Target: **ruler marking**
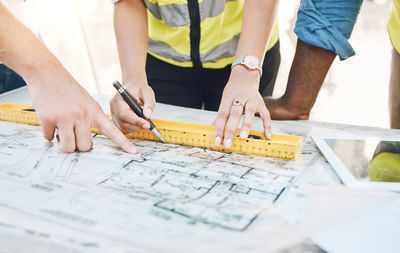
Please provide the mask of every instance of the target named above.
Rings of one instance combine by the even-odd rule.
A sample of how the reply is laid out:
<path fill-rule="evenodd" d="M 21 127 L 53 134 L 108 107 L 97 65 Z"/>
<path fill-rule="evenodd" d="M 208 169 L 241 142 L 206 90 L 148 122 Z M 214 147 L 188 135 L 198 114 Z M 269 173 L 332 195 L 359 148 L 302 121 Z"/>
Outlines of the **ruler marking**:
<path fill-rule="evenodd" d="M 166 139 L 167 143 L 191 146 L 202 148 L 207 148 L 212 150 L 230 153 L 236 153 L 248 155 L 253 155 L 291 160 L 295 160 L 298 152 L 300 150 L 302 137 L 298 136 L 283 135 L 273 134 L 272 140 L 267 140 L 261 139 L 264 133 L 260 131 L 250 131 L 250 135 L 261 137 L 243 140 L 237 137 L 235 139 L 234 144 L 230 149 L 226 149 L 223 145 L 215 146 L 213 137 L 214 131 L 214 127 L 205 125 L 192 124 L 177 122 L 158 120 L 153 120 L 158 127 L 163 137 Z M 0 104 L 0 120 L 22 123 L 33 125 L 41 125 L 34 111 L 24 111 L 21 109 L 33 108 L 32 106 L 10 103 Z M 145 140 L 158 140 L 148 129 L 136 131 L 127 135 L 128 138 L 135 138 Z M 91 128 L 91 131 L 96 134 L 101 134 L 99 130 Z M 235 136 L 238 136 L 239 132 L 238 130 Z"/>

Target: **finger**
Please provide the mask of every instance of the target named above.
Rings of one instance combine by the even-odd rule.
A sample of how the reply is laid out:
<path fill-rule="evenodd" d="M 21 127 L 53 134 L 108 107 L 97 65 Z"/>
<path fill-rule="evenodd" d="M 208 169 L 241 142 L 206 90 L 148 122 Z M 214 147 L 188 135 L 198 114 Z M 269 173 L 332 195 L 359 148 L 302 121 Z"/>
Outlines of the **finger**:
<path fill-rule="evenodd" d="M 121 130 L 121 128 L 120 123 L 116 120 L 116 116 L 115 118 L 113 114 L 111 111 L 111 116 L 112 116 L 111 120 L 113 123 L 114 124 L 115 124 L 117 128 Z"/>
<path fill-rule="evenodd" d="M 122 98 L 116 102 L 117 104 L 118 111 L 115 115 L 117 120 L 122 128 L 120 128 L 126 132 L 133 131 L 134 129 L 143 128 L 150 128 L 150 125 L 148 121 L 137 116 L 133 111 Z"/>
<path fill-rule="evenodd" d="M 254 120 L 256 110 L 254 105 L 252 102 L 248 102 L 245 107 L 245 115 L 244 119 L 240 133 L 240 137 L 241 139 L 245 139 L 248 138 L 249 133 L 251 129 L 252 124 Z"/>
<path fill-rule="evenodd" d="M 75 127 L 74 132 L 75 130 L 75 141 L 77 149 L 82 152 L 86 152 L 91 150 L 92 146 L 92 141 L 91 137 L 90 128 L 89 124 L 84 122 L 79 122 Z"/>
<path fill-rule="evenodd" d="M 144 106 L 143 107 L 143 111 L 146 118 L 150 118 L 153 112 L 156 105 L 155 96 L 153 91 L 150 86 L 146 86 L 148 87 L 142 89 L 142 98 Z"/>
<path fill-rule="evenodd" d="M 54 139 L 55 131 L 56 128 L 54 124 L 49 123 L 45 122 L 43 122 L 42 125 L 42 129 L 45 140 L 46 138 L 48 141 L 52 141 Z"/>
<path fill-rule="evenodd" d="M 267 139 L 271 139 L 271 120 L 269 112 L 267 108 L 263 106 L 259 113 L 261 118 L 263 122 L 265 136 Z"/>
<path fill-rule="evenodd" d="M 133 145 L 133 143 L 128 140 L 122 133 L 104 114 L 100 114 L 96 119 L 96 120 L 93 124 L 93 126 L 101 131 L 104 135 L 108 137 L 125 151 L 129 153 L 136 154 L 138 153 L 138 149 Z"/>
<path fill-rule="evenodd" d="M 142 127 L 140 127 L 133 125 L 127 124 L 122 122 L 120 125 L 115 125 L 119 128 L 123 134 L 127 134 L 138 130 L 142 129 Z"/>
<path fill-rule="evenodd" d="M 60 138 L 58 128 L 55 128 L 55 135 L 58 145 L 60 142 Z"/>
<path fill-rule="evenodd" d="M 224 140 L 224 145 L 226 148 L 230 148 L 232 146 L 235 135 L 241 116 L 243 112 L 243 106 L 241 105 L 236 105 L 238 106 L 233 105 L 231 109 L 229 118 L 226 125 L 226 130 Z"/>
<path fill-rule="evenodd" d="M 56 128 L 58 128 L 59 142 L 59 147 L 62 152 L 67 153 L 73 153 L 76 149 L 75 137 L 74 130 L 72 124 L 66 123 L 62 124 L 61 124 Z"/>
<path fill-rule="evenodd" d="M 232 103 L 232 101 L 228 102 L 223 101 L 222 99 L 218 112 L 217 116 L 213 123 L 213 125 L 215 125 L 214 137 L 214 141 L 216 146 L 219 146 L 222 142 L 224 135 L 225 126 L 229 116 L 230 112 L 230 107 Z"/>
<path fill-rule="evenodd" d="M 127 111 L 120 115 L 121 122 L 120 120 L 119 125 L 124 132 L 131 132 L 142 128 L 149 129 L 150 127 L 150 125 L 148 121 L 139 117 L 131 111 Z M 131 118 L 134 118 L 132 121 Z M 125 120 L 128 119 L 130 120 Z"/>
<path fill-rule="evenodd" d="M 118 128 L 122 131 L 122 129 L 120 125 L 120 121 L 117 115 L 117 104 L 118 104 L 115 97 L 113 97 L 110 101 L 110 108 L 111 116 L 111 120 L 117 127 Z"/>

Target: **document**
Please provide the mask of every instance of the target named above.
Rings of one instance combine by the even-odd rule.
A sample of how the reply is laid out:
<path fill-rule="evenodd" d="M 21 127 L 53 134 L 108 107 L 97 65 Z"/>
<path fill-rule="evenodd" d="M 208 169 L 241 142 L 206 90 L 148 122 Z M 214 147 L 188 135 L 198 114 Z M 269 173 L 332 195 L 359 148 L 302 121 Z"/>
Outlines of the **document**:
<path fill-rule="evenodd" d="M 344 253 L 349 252 L 356 252 L 373 253 L 375 252 L 396 253 L 400 252 L 399 234 L 400 228 L 400 195 L 396 198 L 387 200 L 383 203 L 372 208 L 363 210 L 333 225 L 329 226 L 312 236 L 312 240 L 322 248 L 328 252 L 339 252 Z"/>
<path fill-rule="evenodd" d="M 59 151 L 56 142 L 51 143 L 44 140 L 40 127 L 4 122 L 0 122 L 0 240 L 1 250 L 7 252 L 111 252 L 132 253 L 155 252 L 273 252 L 305 238 L 310 233 L 335 217 L 340 221 L 340 217 L 348 211 L 348 203 L 355 203 L 359 196 L 352 197 L 346 191 L 338 195 L 337 190 L 327 191 L 318 188 L 313 192 L 321 194 L 310 204 L 310 196 L 315 195 L 302 190 L 301 185 L 336 185 L 340 182 L 332 169 L 310 138 L 310 134 L 340 136 L 350 135 L 392 137 L 399 133 L 388 130 L 302 121 L 273 121 L 272 128 L 273 133 L 303 135 L 303 146 L 296 162 L 275 159 L 226 153 L 191 147 L 147 141 L 133 140 L 140 150 L 140 155 L 127 154 L 105 136 L 93 136 L 94 149 L 86 153 L 65 154 Z M 191 123 L 211 123 L 215 117 L 215 113 L 158 104 L 153 117 Z M 27 91 L 18 90 L 6 97 L 0 96 L 0 101 L 9 102 L 30 103 L 20 100 Z M 255 119 L 254 130 L 262 130 L 262 121 Z M 106 112 L 108 99 L 104 99 L 103 107 Z M 376 206 L 373 200 L 365 210 Z M 360 243 L 360 238 L 355 238 L 354 243 Z M 342 201 L 346 195 L 348 200 Z"/>
<path fill-rule="evenodd" d="M 288 227 L 281 226 L 285 221 L 273 215 L 263 219 L 265 214 L 274 209 L 274 205 L 285 193 L 286 189 L 302 171 L 306 167 L 312 165 L 320 155 L 316 149 L 305 151 L 297 162 L 286 161 L 268 158 L 224 153 L 198 148 L 147 141 L 134 140 L 141 154 L 133 155 L 125 153 L 106 137 L 98 135 L 93 137 L 93 150 L 86 153 L 65 154 L 59 151 L 56 143 L 50 143 L 43 139 L 40 127 L 4 122 L 0 125 L 0 192 L 9 194 L 0 194 L 0 206 L 38 218 L 56 227 L 61 226 L 88 236 L 87 242 L 94 238 L 103 238 L 104 242 L 94 243 L 106 249 L 102 244 L 108 241 L 112 244 L 123 245 L 122 249 L 131 247 L 153 251 L 161 250 L 174 252 L 184 249 L 191 252 L 220 251 L 222 245 L 225 250 L 263 252 L 267 249 L 273 249 L 275 243 L 272 237 L 287 235 Z M 69 244 L 74 233 L 57 237 L 58 229 L 52 237 L 63 241 L 62 245 L 78 249 L 83 245 Z M 16 230 L 33 229 L 28 227 L 11 223 L 9 218 L 0 216 L 0 223 L 4 225 L 3 229 L 12 227 Z M 49 231 L 39 232 L 48 226 L 36 226 L 37 233 L 49 234 Z M 271 235 L 267 243 L 264 237 L 267 234 Z M 193 248 L 194 243 L 200 247 Z"/>

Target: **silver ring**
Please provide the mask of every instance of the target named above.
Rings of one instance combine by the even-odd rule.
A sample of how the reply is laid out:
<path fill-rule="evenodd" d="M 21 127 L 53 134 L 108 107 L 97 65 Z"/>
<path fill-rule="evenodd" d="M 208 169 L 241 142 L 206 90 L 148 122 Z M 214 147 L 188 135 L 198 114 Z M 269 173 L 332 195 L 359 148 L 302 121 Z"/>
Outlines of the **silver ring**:
<path fill-rule="evenodd" d="M 233 106 L 243 106 L 243 105 L 239 100 L 235 100 L 233 104 Z"/>

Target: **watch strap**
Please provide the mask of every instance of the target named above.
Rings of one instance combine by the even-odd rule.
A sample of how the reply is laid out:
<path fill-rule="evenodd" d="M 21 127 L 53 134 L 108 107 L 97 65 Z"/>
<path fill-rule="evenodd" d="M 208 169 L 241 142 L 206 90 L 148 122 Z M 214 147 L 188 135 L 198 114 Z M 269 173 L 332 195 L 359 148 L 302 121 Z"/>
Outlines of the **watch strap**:
<path fill-rule="evenodd" d="M 244 58 L 246 57 L 238 57 L 240 58 L 236 58 L 233 62 L 231 66 L 231 69 L 237 65 L 242 64 L 244 64 Z M 258 66 L 258 70 L 261 78 L 262 74 L 262 63 L 260 62 Z"/>
<path fill-rule="evenodd" d="M 244 57 L 238 57 L 240 58 L 236 58 L 233 62 L 231 66 L 231 68 L 232 68 L 237 65 L 239 64 L 243 64 L 244 62 Z"/>

